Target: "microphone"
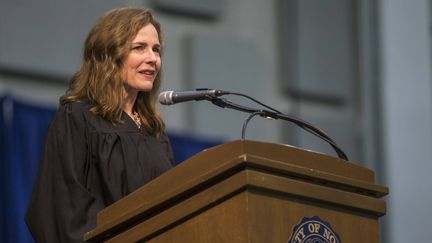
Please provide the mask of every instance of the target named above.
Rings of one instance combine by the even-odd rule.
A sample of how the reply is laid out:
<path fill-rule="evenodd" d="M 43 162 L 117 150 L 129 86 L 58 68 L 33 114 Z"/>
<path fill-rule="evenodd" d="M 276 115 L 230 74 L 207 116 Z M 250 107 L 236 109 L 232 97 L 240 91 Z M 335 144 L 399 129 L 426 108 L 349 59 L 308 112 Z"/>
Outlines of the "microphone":
<path fill-rule="evenodd" d="M 249 96 L 240 93 L 224 91 L 212 89 L 198 89 L 194 91 L 165 91 L 160 93 L 158 97 L 160 104 L 165 105 L 170 105 L 193 100 L 197 100 L 197 101 L 206 99 L 210 101 L 214 104 L 222 108 L 229 108 L 240 111 L 250 113 L 252 114 L 246 119 L 243 125 L 242 134 L 242 139 L 244 139 L 247 124 L 254 116 L 258 115 L 265 117 L 276 119 L 280 119 L 291 122 L 318 137 L 329 143 L 336 152 L 339 158 L 349 161 L 347 156 L 327 134 L 320 129 L 300 119 L 286 115 L 275 109 L 262 103 L 259 101 Z M 219 96 L 226 95 L 226 94 L 242 96 L 251 100 L 271 110 L 256 109 L 236 104 L 225 99 L 217 98 Z"/>
<path fill-rule="evenodd" d="M 210 100 L 217 97 L 223 95 L 231 93 L 229 92 L 220 90 L 210 89 L 196 89 L 198 90 L 190 91 L 165 91 L 160 93 L 158 97 L 159 103 L 163 105 L 172 105 L 178 103 L 194 100 L 198 101 L 206 99 Z"/>

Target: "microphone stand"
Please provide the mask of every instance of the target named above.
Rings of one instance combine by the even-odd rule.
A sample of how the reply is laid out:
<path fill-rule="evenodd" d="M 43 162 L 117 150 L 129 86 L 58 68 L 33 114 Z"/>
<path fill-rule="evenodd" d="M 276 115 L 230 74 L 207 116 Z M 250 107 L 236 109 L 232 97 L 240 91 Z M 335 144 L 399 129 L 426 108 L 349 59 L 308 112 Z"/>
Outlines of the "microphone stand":
<path fill-rule="evenodd" d="M 258 115 L 263 116 L 264 114 L 264 112 L 262 111 L 257 111 L 250 114 L 243 124 L 242 131 L 242 140 L 245 140 L 246 129 L 249 122 L 253 117 Z"/>
<path fill-rule="evenodd" d="M 260 109 L 256 109 L 236 104 L 225 99 L 221 98 L 211 98 L 211 97 L 207 99 L 213 103 L 213 104 L 223 108 L 228 108 L 248 113 L 252 113 L 245 121 L 243 125 L 242 132 L 242 140 L 246 139 L 245 138 L 245 134 L 247 125 L 252 118 L 258 115 L 262 117 L 273 119 L 279 119 L 291 122 L 304 129 L 314 135 L 322 139 L 328 143 L 334 149 L 337 154 L 339 158 L 349 161 L 348 157 L 326 133 L 320 129 L 300 119 L 290 116 L 283 114 L 283 113 Z"/>

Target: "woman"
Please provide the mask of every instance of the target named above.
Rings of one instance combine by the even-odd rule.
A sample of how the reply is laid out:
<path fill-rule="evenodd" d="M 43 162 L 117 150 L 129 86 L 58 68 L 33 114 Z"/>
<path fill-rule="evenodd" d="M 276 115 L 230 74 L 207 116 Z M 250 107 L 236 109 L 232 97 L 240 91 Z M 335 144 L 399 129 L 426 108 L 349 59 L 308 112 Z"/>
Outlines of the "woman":
<path fill-rule="evenodd" d="M 37 177 L 26 215 L 26 222 L 36 242 L 82 242 L 83 234 L 95 227 L 95 219 L 97 212 L 128 194 L 171 168 L 172 154 L 169 142 L 164 132 L 164 124 L 156 109 L 155 100 L 160 81 L 162 41 L 159 24 L 148 10 L 129 8 L 113 9 L 100 18 L 90 32 L 85 42 L 82 66 L 72 78 L 70 88 L 60 100 L 60 107 L 48 130 Z"/>

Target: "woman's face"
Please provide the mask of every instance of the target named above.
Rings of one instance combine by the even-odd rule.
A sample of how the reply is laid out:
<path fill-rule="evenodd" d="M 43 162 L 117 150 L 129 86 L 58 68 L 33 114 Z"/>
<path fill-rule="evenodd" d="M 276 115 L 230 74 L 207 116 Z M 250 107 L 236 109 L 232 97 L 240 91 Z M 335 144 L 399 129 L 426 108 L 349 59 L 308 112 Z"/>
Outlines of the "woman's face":
<path fill-rule="evenodd" d="M 122 77 L 125 83 L 125 88 L 127 93 L 142 91 L 151 91 L 153 87 L 153 83 L 160 69 L 161 63 L 161 59 L 160 55 L 161 47 L 158 34 L 155 28 L 152 24 L 148 24 L 140 29 L 132 42 L 131 49 L 126 58 L 124 64 L 122 71 Z"/>

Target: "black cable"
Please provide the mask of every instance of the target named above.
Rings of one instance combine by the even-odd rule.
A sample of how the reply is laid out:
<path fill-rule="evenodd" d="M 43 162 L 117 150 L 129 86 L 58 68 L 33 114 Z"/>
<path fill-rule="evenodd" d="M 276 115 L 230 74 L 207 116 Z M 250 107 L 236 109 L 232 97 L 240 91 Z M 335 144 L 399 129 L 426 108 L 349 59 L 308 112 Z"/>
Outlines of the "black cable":
<path fill-rule="evenodd" d="M 271 110 L 277 113 L 281 113 L 281 114 L 283 113 L 279 111 L 259 101 L 247 95 L 240 93 L 233 92 L 229 92 L 228 94 L 240 96 L 247 98 L 264 107 L 266 107 L 266 108 Z"/>
<path fill-rule="evenodd" d="M 212 103 L 220 107 L 225 108 L 229 108 L 249 113 L 252 113 L 244 124 L 242 132 L 242 137 L 244 140 L 245 123 L 247 127 L 247 124 L 251 118 L 257 115 L 264 117 L 276 119 L 280 119 L 292 122 L 303 129 L 327 142 L 334 149 L 337 154 L 339 158 L 349 161 L 349 160 L 345 153 L 337 145 L 325 132 L 309 123 L 298 118 L 286 115 L 274 109 L 262 104 L 261 102 L 256 102 L 258 103 L 273 110 L 273 111 L 264 110 L 260 110 L 236 104 L 225 99 L 219 98 L 213 98 L 209 99 Z M 251 98 L 251 100 L 256 101 L 255 99 Z M 246 95 L 240 95 L 246 97 Z"/>
<path fill-rule="evenodd" d="M 338 155 L 338 157 L 343 159 L 349 161 L 349 160 L 347 156 L 327 134 L 320 129 L 306 122 L 296 118 L 288 116 L 284 114 L 278 114 L 279 118 L 285 120 L 290 121 L 309 132 L 310 133 L 322 139 L 331 145 Z"/>
<path fill-rule="evenodd" d="M 348 160 L 347 156 L 325 132 L 318 128 L 301 119 L 286 115 L 279 111 L 255 99 L 250 96 L 240 93 L 234 92 L 228 92 L 228 94 L 240 96 L 244 97 L 253 101 L 258 104 L 271 110 L 279 114 L 283 115 L 283 120 L 287 120 L 292 122 L 316 136 L 324 140 L 330 144 L 335 150 L 341 159 L 342 158 Z"/>

